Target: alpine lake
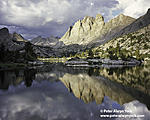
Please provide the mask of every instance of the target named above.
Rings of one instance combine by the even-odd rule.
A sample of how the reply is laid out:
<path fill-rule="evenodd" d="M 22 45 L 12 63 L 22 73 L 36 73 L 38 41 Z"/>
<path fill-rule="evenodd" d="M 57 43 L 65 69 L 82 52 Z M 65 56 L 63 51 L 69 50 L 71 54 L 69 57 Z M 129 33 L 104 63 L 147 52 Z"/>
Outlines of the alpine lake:
<path fill-rule="evenodd" d="M 150 65 L 130 66 L 113 66 L 109 65 L 101 66 L 90 66 L 83 67 L 79 66 L 75 67 L 71 66 L 67 66 L 62 63 L 46 63 L 46 64 L 37 66 L 0 70 L 0 120 L 99 120 L 103 119 L 122 120 L 149 120 L 150 118 Z"/>

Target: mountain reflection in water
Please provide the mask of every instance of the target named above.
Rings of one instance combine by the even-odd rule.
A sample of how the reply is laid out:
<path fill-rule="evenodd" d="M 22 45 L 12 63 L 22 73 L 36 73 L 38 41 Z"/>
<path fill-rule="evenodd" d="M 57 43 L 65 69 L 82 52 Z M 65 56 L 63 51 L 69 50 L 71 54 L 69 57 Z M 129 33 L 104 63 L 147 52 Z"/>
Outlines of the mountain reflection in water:
<path fill-rule="evenodd" d="M 13 120 L 35 120 L 54 120 L 58 119 L 63 120 L 73 120 L 78 118 L 82 120 L 92 120 L 99 119 L 100 112 L 98 111 L 101 109 L 115 109 L 126 109 L 126 107 L 130 109 L 137 107 L 136 113 L 139 112 L 145 115 L 145 118 L 140 118 L 143 119 L 150 117 L 150 113 L 147 108 L 147 106 L 150 110 L 150 67 L 148 66 L 127 67 L 123 68 L 79 68 L 67 67 L 62 64 L 51 64 L 49 65 L 45 65 L 41 67 L 35 68 L 28 68 L 12 70 L 1 70 L 0 73 L 0 119 Z"/>

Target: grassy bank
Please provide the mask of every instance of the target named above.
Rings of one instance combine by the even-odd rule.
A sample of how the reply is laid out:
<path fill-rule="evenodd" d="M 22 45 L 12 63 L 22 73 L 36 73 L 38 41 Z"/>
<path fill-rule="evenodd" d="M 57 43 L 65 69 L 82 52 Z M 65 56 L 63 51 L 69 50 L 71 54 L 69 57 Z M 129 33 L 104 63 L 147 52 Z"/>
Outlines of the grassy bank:
<path fill-rule="evenodd" d="M 6 70 L 11 69 L 22 68 L 27 66 L 27 64 L 21 63 L 0 63 L 0 70 L 3 70 L 8 69 Z"/>

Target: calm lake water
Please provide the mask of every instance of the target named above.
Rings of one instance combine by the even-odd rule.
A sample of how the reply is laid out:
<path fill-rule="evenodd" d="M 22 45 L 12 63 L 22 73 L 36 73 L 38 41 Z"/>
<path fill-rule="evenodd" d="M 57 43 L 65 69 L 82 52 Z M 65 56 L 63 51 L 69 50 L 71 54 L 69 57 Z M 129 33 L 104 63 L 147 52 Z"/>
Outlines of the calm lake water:
<path fill-rule="evenodd" d="M 25 68 L 12 70 L 1 70 L 0 73 L 0 120 L 99 120 L 103 119 L 124 120 L 136 120 L 150 120 L 150 66 L 142 66 L 130 67 L 116 66 L 118 67 L 111 66 L 89 67 L 67 67 L 62 64 L 48 64 L 42 66 L 29 68 Z M 110 115 L 119 115 L 114 117 Z M 108 118 L 111 116 L 113 118 Z"/>

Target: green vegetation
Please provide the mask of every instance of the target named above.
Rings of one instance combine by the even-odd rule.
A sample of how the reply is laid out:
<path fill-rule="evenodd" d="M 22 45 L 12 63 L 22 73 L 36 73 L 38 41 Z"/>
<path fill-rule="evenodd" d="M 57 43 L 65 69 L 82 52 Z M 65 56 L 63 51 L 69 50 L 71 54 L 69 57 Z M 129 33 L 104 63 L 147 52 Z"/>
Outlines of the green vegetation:
<path fill-rule="evenodd" d="M 33 50 L 33 48 L 31 44 L 32 43 L 27 42 L 26 44 L 25 42 L 25 47 L 23 49 L 14 51 L 11 51 L 5 48 L 5 47 L 2 43 L 0 46 L 0 63 L 24 63 L 28 61 L 33 61 L 37 59 L 37 57 Z"/>
<path fill-rule="evenodd" d="M 32 44 L 30 42 L 26 42 L 25 45 L 24 50 L 25 48 L 25 52 L 24 56 L 25 60 L 29 61 L 33 61 L 36 60 L 37 56 L 35 53 L 34 53 Z"/>
<path fill-rule="evenodd" d="M 94 54 L 92 50 L 90 49 L 89 48 L 88 55 L 89 57 L 93 58 L 94 56 Z"/>
<path fill-rule="evenodd" d="M 0 69 L 3 70 L 8 69 L 6 70 L 12 69 L 16 69 L 23 68 L 28 65 L 24 64 L 25 63 L 0 63 Z"/>
<path fill-rule="evenodd" d="M 91 50 L 94 51 L 94 57 L 107 58 L 114 60 L 122 59 L 123 60 L 129 60 L 131 58 L 136 58 L 138 60 L 150 60 L 150 35 L 149 37 L 150 32 L 147 27 L 144 28 L 136 32 L 127 34 L 117 38 L 111 40 L 100 46 L 93 49 Z M 142 30 L 145 29 L 144 31 Z"/>
<path fill-rule="evenodd" d="M 2 43 L 0 46 L 0 62 L 2 63 L 15 62 L 16 62 L 16 60 L 20 57 L 19 52 L 20 51 L 10 51 L 7 49 L 5 47 Z"/>

